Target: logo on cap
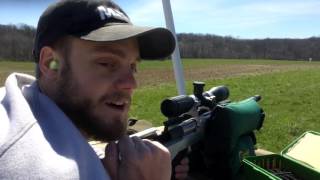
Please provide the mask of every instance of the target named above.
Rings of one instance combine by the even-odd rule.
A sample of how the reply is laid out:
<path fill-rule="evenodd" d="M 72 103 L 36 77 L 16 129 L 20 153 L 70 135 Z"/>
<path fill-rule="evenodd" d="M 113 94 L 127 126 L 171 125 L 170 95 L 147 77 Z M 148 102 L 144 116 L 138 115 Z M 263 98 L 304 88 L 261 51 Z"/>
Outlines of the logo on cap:
<path fill-rule="evenodd" d="M 121 19 L 119 20 L 129 21 L 127 17 L 120 11 L 119 10 L 107 7 L 107 8 L 103 6 L 98 6 L 97 9 L 99 13 L 100 17 L 101 20 L 105 20 L 110 18 Z"/>

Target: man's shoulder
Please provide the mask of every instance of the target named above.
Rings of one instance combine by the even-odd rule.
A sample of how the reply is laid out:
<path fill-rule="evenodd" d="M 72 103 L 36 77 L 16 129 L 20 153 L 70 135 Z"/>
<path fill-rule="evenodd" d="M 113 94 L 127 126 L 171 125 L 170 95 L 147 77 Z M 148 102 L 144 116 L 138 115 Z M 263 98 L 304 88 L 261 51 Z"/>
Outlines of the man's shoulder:
<path fill-rule="evenodd" d="M 34 82 L 33 79 L 19 74 L 13 74 L 7 79 L 5 88 L 0 88 L 0 131 L 7 128 L 7 133 L 3 133 L 1 141 L 1 131 L 0 134 L 0 179 L 15 179 L 15 177 L 24 177 L 27 179 L 45 179 L 49 177 L 52 179 L 60 179 L 67 176 L 71 179 L 79 179 L 80 176 L 86 179 L 108 179 L 107 175 L 100 161 L 88 144 L 71 122 L 69 122 L 53 103 L 47 98 L 36 91 L 36 84 L 29 85 Z"/>

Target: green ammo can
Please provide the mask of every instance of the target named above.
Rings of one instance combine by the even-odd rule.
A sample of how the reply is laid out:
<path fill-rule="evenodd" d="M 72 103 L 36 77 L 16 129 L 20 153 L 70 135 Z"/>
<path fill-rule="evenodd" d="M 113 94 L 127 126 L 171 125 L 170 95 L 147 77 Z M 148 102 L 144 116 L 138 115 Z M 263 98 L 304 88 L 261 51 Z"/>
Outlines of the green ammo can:
<path fill-rule="evenodd" d="M 274 154 L 262 156 L 256 156 L 248 157 L 243 160 L 242 167 L 242 171 L 245 175 L 245 179 L 264 180 L 283 180 L 320 180 L 320 133 L 312 131 L 307 131 L 302 135 L 290 144 L 279 154 Z"/>

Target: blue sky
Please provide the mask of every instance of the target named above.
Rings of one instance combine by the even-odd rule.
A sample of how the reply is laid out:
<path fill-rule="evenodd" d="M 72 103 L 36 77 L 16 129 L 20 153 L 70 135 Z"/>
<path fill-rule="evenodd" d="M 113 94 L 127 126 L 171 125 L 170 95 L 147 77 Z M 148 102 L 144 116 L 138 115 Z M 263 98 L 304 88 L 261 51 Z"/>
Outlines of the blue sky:
<path fill-rule="evenodd" d="M 320 0 L 171 0 L 176 32 L 211 34 L 241 38 L 246 38 L 250 39 L 257 38 L 305 38 L 313 36 L 320 36 Z M 22 23 L 36 26 L 39 17 L 46 7 L 56 0 L 0 0 L 0 24 L 15 24 Z M 114 0 L 127 12 L 134 24 L 152 26 L 160 26 L 165 27 L 165 23 L 162 6 L 162 0 Z"/>

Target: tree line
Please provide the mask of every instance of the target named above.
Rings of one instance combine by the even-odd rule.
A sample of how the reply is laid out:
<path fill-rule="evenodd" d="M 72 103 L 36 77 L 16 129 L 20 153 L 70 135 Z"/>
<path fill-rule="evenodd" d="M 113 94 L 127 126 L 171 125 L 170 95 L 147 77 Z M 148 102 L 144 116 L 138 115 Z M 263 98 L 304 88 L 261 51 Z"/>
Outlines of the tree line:
<path fill-rule="evenodd" d="M 310 57 L 313 60 L 320 60 L 320 37 L 312 37 L 304 39 L 241 39 L 228 36 L 220 36 L 208 34 L 181 33 L 177 35 L 181 56 L 183 58 L 204 58 L 249 59 L 266 59 L 289 60 L 309 60 Z M 36 30 L 34 27 L 23 24 L 17 25 L 0 25 L 0 60 L 27 61 L 33 61 L 32 51 L 34 38 Z"/>
<path fill-rule="evenodd" d="M 34 27 L 23 24 L 18 24 L 20 25 L 0 25 L 0 60 L 24 61 L 29 61 L 33 60 L 32 52 L 33 46 L 33 42 L 35 34 L 36 31 Z"/>
<path fill-rule="evenodd" d="M 214 35 L 192 34 L 178 34 L 178 39 L 180 48 L 180 52 L 182 57 L 191 58 L 216 58 L 249 59 L 265 59 L 288 60 L 309 60 L 310 57 L 314 60 L 320 60 L 320 37 L 312 37 L 304 39 L 269 39 L 271 38 L 263 39 L 238 39 L 231 37 L 223 37 Z"/>

